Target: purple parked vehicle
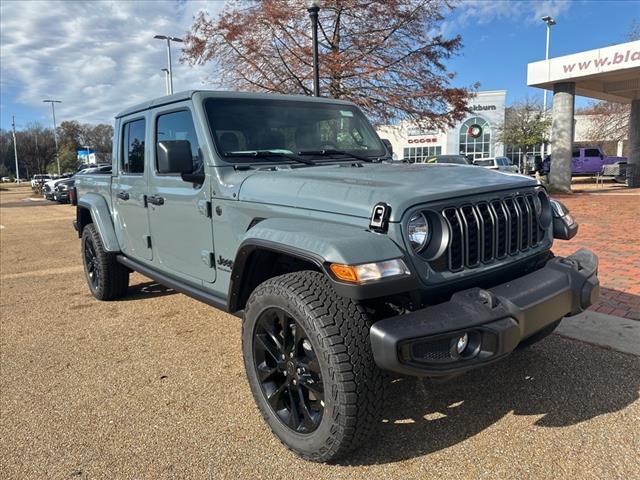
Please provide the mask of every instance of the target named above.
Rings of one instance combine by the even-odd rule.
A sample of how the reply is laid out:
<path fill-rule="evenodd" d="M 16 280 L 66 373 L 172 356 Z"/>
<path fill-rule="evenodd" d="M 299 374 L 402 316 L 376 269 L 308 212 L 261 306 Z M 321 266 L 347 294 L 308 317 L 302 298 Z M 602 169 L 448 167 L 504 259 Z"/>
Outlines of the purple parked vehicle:
<path fill-rule="evenodd" d="M 619 162 L 626 162 L 628 158 L 624 157 L 606 156 L 600 147 L 593 147 L 589 148 L 582 148 L 576 149 L 572 152 L 571 175 L 594 175 L 602 171 L 603 165 L 613 164 Z M 551 156 L 547 156 L 542 163 L 541 174 L 549 174 Z"/>

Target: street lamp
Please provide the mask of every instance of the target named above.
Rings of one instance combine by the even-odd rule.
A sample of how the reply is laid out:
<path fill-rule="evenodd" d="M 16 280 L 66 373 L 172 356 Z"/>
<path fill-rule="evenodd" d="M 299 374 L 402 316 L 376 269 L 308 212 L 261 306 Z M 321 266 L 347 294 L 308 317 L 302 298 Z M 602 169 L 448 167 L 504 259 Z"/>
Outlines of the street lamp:
<path fill-rule="evenodd" d="M 556 25 L 556 21 L 552 17 L 548 16 L 545 16 L 540 19 L 545 22 L 547 26 L 546 33 L 546 49 L 545 60 L 549 60 L 549 52 L 550 34 L 551 26 Z M 546 113 L 547 95 L 547 91 L 545 88 L 544 91 L 543 109 Z"/>
<path fill-rule="evenodd" d="M 321 5 L 321 0 L 305 0 L 305 5 L 309 14 L 312 24 L 312 33 L 313 55 L 313 92 L 316 97 L 320 96 L 319 89 L 319 78 L 318 55 L 318 15 Z"/>
<path fill-rule="evenodd" d="M 546 33 L 546 48 L 545 59 L 547 62 L 549 58 L 549 54 L 550 34 L 551 26 L 556 25 L 556 21 L 550 16 L 545 16 L 540 19 L 547 24 Z M 543 114 L 546 118 L 547 108 L 547 90 L 545 87 L 544 91 L 543 102 Z M 545 152 L 545 145 L 543 141 L 541 148 L 541 156 L 544 160 Z"/>
<path fill-rule="evenodd" d="M 166 68 L 161 69 L 165 74 L 165 80 L 166 94 L 169 95 L 170 93 L 170 89 L 169 70 Z"/>
<path fill-rule="evenodd" d="M 169 79 L 168 84 L 168 93 L 169 95 L 173 94 L 173 82 L 172 75 L 171 56 L 171 52 L 170 45 L 172 41 L 182 43 L 183 39 L 177 37 L 161 35 L 155 35 L 154 39 L 166 40 L 167 50 L 167 65 L 168 75 L 167 73 Z"/>
<path fill-rule="evenodd" d="M 58 175 L 61 175 L 61 171 L 59 158 L 58 149 L 57 129 L 55 115 L 55 110 L 54 103 L 62 103 L 61 101 L 52 99 L 45 99 L 42 103 L 50 103 L 52 108 L 52 112 L 54 129 L 54 138 L 56 154 L 56 159 L 57 165 Z"/>

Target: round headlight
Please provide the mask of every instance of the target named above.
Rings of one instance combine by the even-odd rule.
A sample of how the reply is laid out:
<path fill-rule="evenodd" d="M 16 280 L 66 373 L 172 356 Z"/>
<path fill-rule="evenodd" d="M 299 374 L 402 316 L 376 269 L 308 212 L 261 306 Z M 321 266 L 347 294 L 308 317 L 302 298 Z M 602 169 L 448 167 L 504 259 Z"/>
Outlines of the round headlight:
<path fill-rule="evenodd" d="M 426 218 L 422 213 L 418 212 L 413 214 L 408 222 L 407 231 L 409 241 L 414 251 L 419 252 L 426 246 L 429 236 L 429 226 Z"/>

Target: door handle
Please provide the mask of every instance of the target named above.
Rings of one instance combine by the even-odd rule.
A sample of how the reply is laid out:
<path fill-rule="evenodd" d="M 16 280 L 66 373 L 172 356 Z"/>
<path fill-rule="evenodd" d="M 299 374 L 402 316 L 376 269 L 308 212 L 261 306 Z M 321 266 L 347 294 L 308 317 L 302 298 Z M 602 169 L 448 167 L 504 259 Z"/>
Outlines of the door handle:
<path fill-rule="evenodd" d="M 159 206 L 164 204 L 164 198 L 159 196 L 153 195 L 148 197 L 148 202 L 154 205 Z"/>
<path fill-rule="evenodd" d="M 124 191 L 120 191 L 119 193 L 118 191 L 117 197 L 122 200 L 128 200 L 130 197 L 128 193 Z"/>

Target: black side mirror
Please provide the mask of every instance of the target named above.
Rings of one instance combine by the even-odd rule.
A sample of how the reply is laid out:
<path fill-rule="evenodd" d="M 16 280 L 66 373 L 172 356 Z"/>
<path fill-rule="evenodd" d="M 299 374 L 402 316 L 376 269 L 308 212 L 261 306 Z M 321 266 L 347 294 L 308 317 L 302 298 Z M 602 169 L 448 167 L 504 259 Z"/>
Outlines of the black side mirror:
<path fill-rule="evenodd" d="M 192 173 L 194 168 L 190 142 L 186 140 L 173 140 L 171 141 L 162 141 L 157 143 L 156 153 L 157 157 L 157 164 L 158 172 L 162 174 L 182 174 L 183 172 Z"/>
<path fill-rule="evenodd" d="M 553 220 L 553 232 L 554 238 L 565 240 L 569 240 L 577 234 L 579 225 L 570 213 L 566 206 L 557 200 L 552 199 L 550 200 Z"/>
<path fill-rule="evenodd" d="M 389 154 L 389 155 L 393 155 L 393 148 L 391 143 L 390 140 L 386 139 L 381 139 L 382 142 L 385 146 Z"/>

